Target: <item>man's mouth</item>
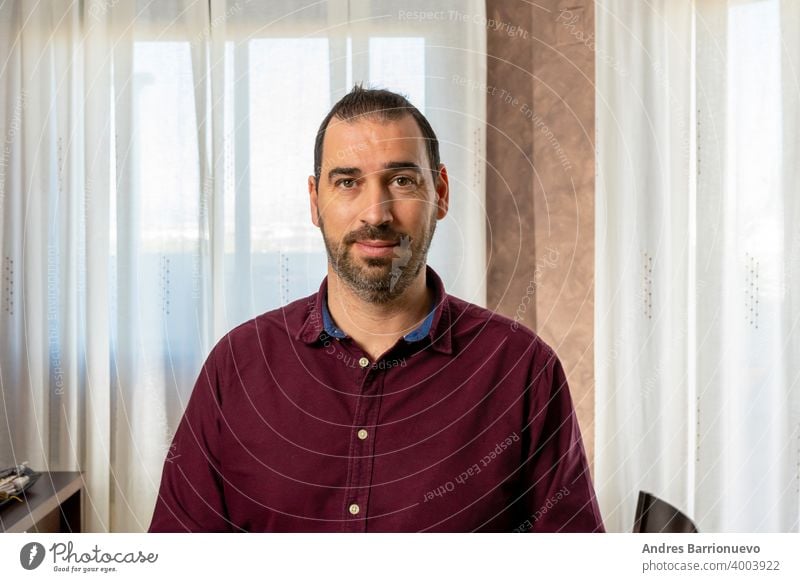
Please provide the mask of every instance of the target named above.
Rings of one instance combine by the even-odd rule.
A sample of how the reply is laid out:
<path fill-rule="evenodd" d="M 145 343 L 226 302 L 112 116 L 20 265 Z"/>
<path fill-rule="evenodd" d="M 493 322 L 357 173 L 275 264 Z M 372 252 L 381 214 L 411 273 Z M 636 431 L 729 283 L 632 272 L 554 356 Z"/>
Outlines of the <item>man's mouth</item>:
<path fill-rule="evenodd" d="M 370 246 L 380 247 L 385 246 L 395 246 L 400 243 L 396 241 L 376 240 L 359 240 L 358 243 Z"/>
<path fill-rule="evenodd" d="M 365 255 L 373 257 L 379 257 L 392 256 L 394 253 L 394 247 L 399 246 L 399 242 L 380 240 L 360 240 L 353 243 L 359 251 Z"/>

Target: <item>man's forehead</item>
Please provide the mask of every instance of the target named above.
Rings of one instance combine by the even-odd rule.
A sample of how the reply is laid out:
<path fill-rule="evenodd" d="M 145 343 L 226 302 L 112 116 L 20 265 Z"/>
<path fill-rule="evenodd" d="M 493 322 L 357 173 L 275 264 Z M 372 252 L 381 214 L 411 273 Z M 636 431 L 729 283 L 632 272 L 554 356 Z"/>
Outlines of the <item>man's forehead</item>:
<path fill-rule="evenodd" d="M 372 116 L 346 120 L 335 118 L 330 120 L 326 129 L 323 147 L 323 164 L 337 164 L 346 159 L 358 158 L 371 153 L 400 151 L 420 157 L 425 155 L 425 140 L 414 118 L 410 115 L 406 115 L 396 120 L 387 120 Z"/>

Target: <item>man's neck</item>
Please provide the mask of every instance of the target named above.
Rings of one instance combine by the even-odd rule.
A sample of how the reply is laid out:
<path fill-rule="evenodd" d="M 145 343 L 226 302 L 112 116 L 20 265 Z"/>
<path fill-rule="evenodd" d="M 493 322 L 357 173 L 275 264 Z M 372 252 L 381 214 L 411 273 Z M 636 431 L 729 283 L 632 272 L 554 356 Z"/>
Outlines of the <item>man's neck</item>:
<path fill-rule="evenodd" d="M 361 298 L 337 276 L 329 266 L 328 272 L 327 301 L 328 309 L 337 326 L 349 336 L 375 361 L 399 339 L 419 326 L 430 311 L 434 300 L 434 291 L 426 286 L 426 269 L 422 268 L 419 274 L 400 296 L 387 303 L 372 303 Z"/>

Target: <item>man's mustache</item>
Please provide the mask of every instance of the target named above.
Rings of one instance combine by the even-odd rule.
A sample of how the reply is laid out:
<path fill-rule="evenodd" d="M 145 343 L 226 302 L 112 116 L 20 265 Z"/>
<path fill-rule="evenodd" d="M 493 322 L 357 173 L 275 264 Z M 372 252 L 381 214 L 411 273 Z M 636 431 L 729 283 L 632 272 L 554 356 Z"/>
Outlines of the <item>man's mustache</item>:
<path fill-rule="evenodd" d="M 391 242 L 397 244 L 399 244 L 403 235 L 389 228 L 371 227 L 366 227 L 350 233 L 344 237 L 343 242 L 348 245 L 361 241 L 366 240 Z"/>

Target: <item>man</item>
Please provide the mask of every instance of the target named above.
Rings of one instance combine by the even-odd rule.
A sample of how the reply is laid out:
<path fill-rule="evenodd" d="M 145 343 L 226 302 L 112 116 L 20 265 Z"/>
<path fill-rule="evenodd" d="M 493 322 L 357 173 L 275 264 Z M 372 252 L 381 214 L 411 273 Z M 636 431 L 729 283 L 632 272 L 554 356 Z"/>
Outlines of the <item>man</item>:
<path fill-rule="evenodd" d="M 315 175 L 308 180 L 312 221 L 321 229 L 328 256 L 328 273 L 316 294 L 255 318 L 225 335 L 208 357 L 178 429 L 164 471 L 150 531 L 500 532 L 523 531 L 604 531 L 563 369 L 553 351 L 529 330 L 504 317 L 447 294 L 439 277 L 425 262 L 437 221 L 447 216 L 449 195 L 447 168 L 440 163 L 437 138 L 425 117 L 400 94 L 356 87 L 323 119 L 315 146 Z"/>

